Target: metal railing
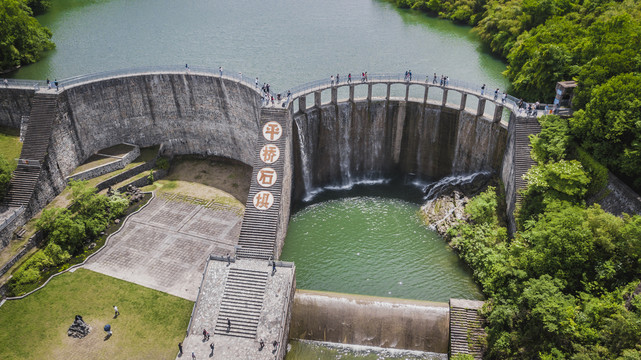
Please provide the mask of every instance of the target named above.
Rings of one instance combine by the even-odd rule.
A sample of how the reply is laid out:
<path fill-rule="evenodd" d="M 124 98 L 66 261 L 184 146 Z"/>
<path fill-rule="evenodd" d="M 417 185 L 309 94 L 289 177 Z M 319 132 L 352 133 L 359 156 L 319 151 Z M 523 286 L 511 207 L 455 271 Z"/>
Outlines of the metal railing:
<path fill-rule="evenodd" d="M 108 78 L 112 78 L 136 75 L 172 73 L 184 73 L 220 77 L 233 80 L 238 81 L 258 92 L 261 89 L 256 89 L 255 78 L 248 77 L 240 72 L 231 71 L 223 69 L 221 72 L 218 68 L 211 68 L 198 66 L 172 65 L 167 65 L 163 66 L 149 66 L 125 69 L 121 69 L 74 76 L 58 80 L 59 87 L 62 89 L 80 84 Z M 32 89 L 40 90 L 40 87 L 46 88 L 46 81 L 37 80 L 7 79 L 5 84 L 3 79 L 0 87 L 5 87 Z"/>
<path fill-rule="evenodd" d="M 416 74 L 412 74 L 412 80 L 407 79 L 403 73 L 368 74 L 365 81 L 360 73 L 352 76 L 351 85 L 390 83 L 411 84 L 455 90 L 467 94 L 471 94 L 490 101 L 505 107 L 511 107 L 513 111 L 517 111 L 520 99 L 507 95 L 504 102 L 502 101 L 503 95 L 501 91 L 495 100 L 494 97 L 494 89 L 498 87 L 486 86 L 483 96 L 481 88 L 483 84 L 474 83 L 462 80 L 446 78 L 445 83 L 441 86 L 441 78 L 438 74 L 434 82 L 434 75 Z M 346 86 L 348 82 L 347 76 L 341 78 L 338 84 L 334 78 L 333 86 L 330 78 L 310 82 L 291 88 L 292 100 L 304 95 L 334 87 L 339 87 Z"/>

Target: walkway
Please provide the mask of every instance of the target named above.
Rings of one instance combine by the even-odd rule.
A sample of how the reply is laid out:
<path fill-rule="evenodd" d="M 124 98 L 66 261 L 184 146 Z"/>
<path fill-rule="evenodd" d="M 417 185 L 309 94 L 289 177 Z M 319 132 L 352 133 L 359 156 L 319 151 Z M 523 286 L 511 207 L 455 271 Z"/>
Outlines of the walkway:
<path fill-rule="evenodd" d="M 295 269 L 291 263 L 279 263 L 274 273 L 270 262 L 258 260 L 237 260 L 228 264 L 225 258 L 212 257 L 203 276 L 202 290 L 197 301 L 187 336 L 183 342 L 184 355 L 176 359 L 190 359 L 191 353 L 195 352 L 197 359 L 282 359 L 285 353 L 288 336 L 289 311 L 294 293 L 294 275 Z M 210 333 L 210 341 L 203 341 L 203 328 Z M 210 356 L 211 352 L 210 347 L 211 342 L 215 345 L 214 355 Z M 265 343 L 264 349 L 260 350 L 260 339 Z M 273 341 L 277 340 L 278 344 L 274 352 Z"/>
<path fill-rule="evenodd" d="M 110 239 L 106 248 L 89 260 L 85 267 L 91 270 L 161 291 L 193 301 L 197 299 L 198 287 L 208 254 L 223 256 L 232 252 L 239 232 L 241 215 L 233 210 L 219 205 L 209 203 L 198 205 L 196 199 L 172 194 L 154 198 L 142 211 L 130 218 L 120 231 Z"/>
<path fill-rule="evenodd" d="M 450 356 L 461 354 L 468 354 L 473 356 L 477 360 L 482 359 L 484 339 L 486 335 L 483 326 L 484 320 L 480 317 L 479 312 L 485 302 L 481 301 L 465 300 L 455 299 L 450 299 Z"/>

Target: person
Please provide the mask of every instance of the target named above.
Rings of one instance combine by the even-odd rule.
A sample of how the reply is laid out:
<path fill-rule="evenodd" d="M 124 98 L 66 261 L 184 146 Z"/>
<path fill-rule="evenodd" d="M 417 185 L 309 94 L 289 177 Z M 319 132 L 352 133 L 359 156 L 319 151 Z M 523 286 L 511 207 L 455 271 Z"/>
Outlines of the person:
<path fill-rule="evenodd" d="M 3 80 L 3 82 L 6 88 L 7 86 L 8 88 L 8 81 L 5 77 Z"/>
<path fill-rule="evenodd" d="M 57 80 L 58 79 L 54 79 L 54 84 L 56 88 L 56 91 L 60 90 L 59 89 L 59 84 Z"/>
<path fill-rule="evenodd" d="M 214 352 L 214 346 L 215 348 L 213 341 L 211 344 L 210 342 L 210 346 L 211 352 L 210 357 L 213 356 Z"/>
<path fill-rule="evenodd" d="M 408 72 L 409 77 L 409 81 L 413 80 L 412 79 L 412 73 L 410 69 Z"/>
<path fill-rule="evenodd" d="M 291 92 L 289 89 L 287 92 L 287 97 L 288 101 L 291 100 Z"/>
<path fill-rule="evenodd" d="M 271 96 L 271 101 L 272 107 L 274 104 L 274 98 L 275 97 Z"/>
<path fill-rule="evenodd" d="M 481 93 L 482 97 L 484 95 L 485 87 L 487 85 L 483 84 L 481 88 Z"/>
<path fill-rule="evenodd" d="M 258 88 L 259 80 L 257 76 L 255 79 L 255 85 L 256 89 Z"/>
<path fill-rule="evenodd" d="M 408 71 L 405 71 L 404 80 L 407 81 L 408 79 Z"/>
<path fill-rule="evenodd" d="M 497 88 L 494 93 L 494 100 L 496 101 L 498 99 L 499 89 L 500 88 Z"/>
<path fill-rule="evenodd" d="M 227 332 L 229 332 L 231 328 L 231 322 L 229 318 L 227 318 Z"/>
<path fill-rule="evenodd" d="M 334 77 L 332 74 L 330 77 L 330 81 L 332 88 L 334 85 Z"/>
<path fill-rule="evenodd" d="M 433 80 L 433 84 L 436 84 L 437 82 L 437 75 L 438 74 L 434 73 Z"/>
<path fill-rule="evenodd" d="M 118 308 L 116 305 L 113 306 L 114 310 L 114 318 L 115 318 L 120 315 Z"/>
<path fill-rule="evenodd" d="M 180 342 L 178 343 L 179 355 L 181 355 L 183 354 L 182 342 Z"/>
<path fill-rule="evenodd" d="M 222 66 L 219 66 L 219 72 L 221 78 L 223 74 L 223 70 Z"/>
<path fill-rule="evenodd" d="M 368 74 L 366 71 L 364 74 L 365 82 L 369 81 L 368 80 Z"/>
<path fill-rule="evenodd" d="M 47 88 L 51 89 L 49 88 L 51 88 L 51 84 L 49 78 L 46 79 Z"/>
<path fill-rule="evenodd" d="M 228 252 L 227 257 L 227 266 L 229 266 L 231 262 L 230 255 Z M 272 101 L 273 103 L 273 99 L 272 97 Z"/>
<path fill-rule="evenodd" d="M 190 70 L 189 66 L 188 65 L 187 63 L 185 66 L 187 72 L 191 71 Z"/>
<path fill-rule="evenodd" d="M 505 103 L 507 98 L 507 93 L 503 93 L 502 98 L 502 103 Z"/>
<path fill-rule="evenodd" d="M 340 76 L 337 72 L 336 79 L 336 84 L 338 85 L 340 80 Z"/>
<path fill-rule="evenodd" d="M 546 103 L 545 107 L 544 111 L 545 109 L 545 114 L 548 114 L 549 112 L 549 107 Z"/>
<path fill-rule="evenodd" d="M 192 360 L 196 360 L 196 357 L 195 352 L 192 351 L 191 357 L 192 355 Z"/>
<path fill-rule="evenodd" d="M 276 262 L 274 261 L 272 261 L 272 273 L 273 275 L 276 271 Z"/>
<path fill-rule="evenodd" d="M 351 83 L 351 77 L 352 79 L 351 73 L 348 73 L 348 78 L 347 82 L 348 84 Z M 5 81 L 6 83 L 6 78 Z"/>
<path fill-rule="evenodd" d="M 277 351 L 278 343 L 275 339 L 272 343 L 273 347 L 274 347 L 273 352 L 274 354 Z"/>
<path fill-rule="evenodd" d="M 209 333 L 205 330 L 207 329 L 203 329 L 203 342 L 208 340 L 209 338 Z"/>
<path fill-rule="evenodd" d="M 261 350 L 263 349 L 265 345 L 263 340 L 261 337 L 259 344 L 259 351 L 263 351 Z"/>
<path fill-rule="evenodd" d="M 361 77 L 361 82 L 364 82 L 365 80 L 365 74 L 366 73 L 362 72 Z"/>

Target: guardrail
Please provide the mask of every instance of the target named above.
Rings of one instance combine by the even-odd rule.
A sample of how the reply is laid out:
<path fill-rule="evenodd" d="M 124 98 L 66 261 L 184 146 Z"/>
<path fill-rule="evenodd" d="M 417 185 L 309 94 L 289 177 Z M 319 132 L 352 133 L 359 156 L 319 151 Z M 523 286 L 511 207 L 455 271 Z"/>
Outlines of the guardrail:
<path fill-rule="evenodd" d="M 381 74 L 370 74 L 364 79 L 361 74 L 352 75 L 351 84 L 355 85 L 364 84 L 396 83 L 413 84 L 432 87 L 439 87 L 445 89 L 450 89 L 474 95 L 489 100 L 506 107 L 511 107 L 514 112 L 518 111 L 518 105 L 521 100 L 508 94 L 503 102 L 503 92 L 500 92 L 496 99 L 494 99 L 494 89 L 499 88 L 486 85 L 483 94 L 481 88 L 483 84 L 478 84 L 463 80 L 451 79 L 448 76 L 441 80 L 441 76 L 437 75 L 434 81 L 434 75 L 416 74 L 412 74 L 411 80 L 407 79 L 403 73 L 385 73 Z M 348 82 L 347 76 L 341 78 L 339 83 L 332 83 L 331 79 L 317 80 L 294 87 L 289 90 L 292 94 L 290 101 L 299 97 L 316 91 L 328 89 L 334 87 L 346 86 Z M 523 102 L 524 106 L 530 104 Z"/>
<path fill-rule="evenodd" d="M 59 80 L 58 81 L 60 89 L 76 85 L 101 79 L 131 75 L 162 73 L 187 73 L 222 77 L 238 81 L 257 91 L 261 90 L 256 88 L 255 79 L 242 74 L 241 72 L 229 71 L 229 70 L 196 66 L 189 66 L 185 65 L 150 66 L 115 70 L 101 72 L 74 76 Z M 40 80 L 6 79 L 0 86 L 17 88 L 34 89 L 39 90 L 41 87 L 46 88 L 46 81 Z"/>

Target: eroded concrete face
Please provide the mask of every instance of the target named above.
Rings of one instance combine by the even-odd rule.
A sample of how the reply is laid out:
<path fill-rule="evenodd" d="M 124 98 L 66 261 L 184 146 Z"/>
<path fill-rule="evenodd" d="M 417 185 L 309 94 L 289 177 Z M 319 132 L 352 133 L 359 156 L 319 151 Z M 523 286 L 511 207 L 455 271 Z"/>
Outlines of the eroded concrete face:
<path fill-rule="evenodd" d="M 292 321 L 290 331 L 290 338 L 303 339 L 389 348 L 406 349 L 442 353 L 448 353 L 449 333 L 449 304 L 443 303 L 364 296 L 358 295 L 296 290 L 292 312 Z"/>
<path fill-rule="evenodd" d="M 111 237 L 106 248 L 88 261 L 85 267 L 91 270 L 161 291 L 190 300 L 195 302 L 205 265 L 210 254 L 222 256 L 232 252 L 237 241 L 242 217 L 236 212 L 219 207 L 207 207 L 182 201 L 156 197 L 139 213 L 129 218 L 119 233 Z"/>

